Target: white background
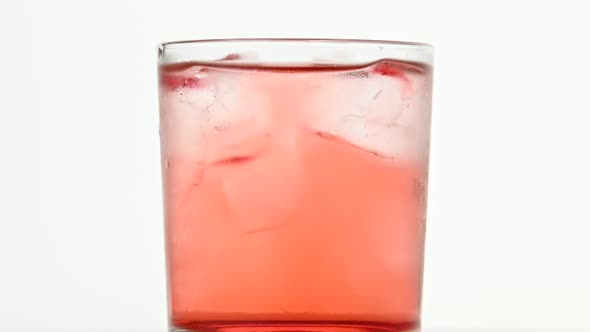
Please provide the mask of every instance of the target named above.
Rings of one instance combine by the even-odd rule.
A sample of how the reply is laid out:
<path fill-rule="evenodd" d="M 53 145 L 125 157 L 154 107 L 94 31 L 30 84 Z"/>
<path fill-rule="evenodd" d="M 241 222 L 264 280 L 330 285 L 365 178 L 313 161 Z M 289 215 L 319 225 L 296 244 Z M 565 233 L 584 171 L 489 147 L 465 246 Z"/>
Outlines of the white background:
<path fill-rule="evenodd" d="M 157 122 L 156 43 L 168 40 L 228 37 L 340 37 L 423 41 L 435 45 L 435 85 L 429 219 L 423 314 L 424 331 L 487 328 L 564 330 L 568 328 L 590 329 L 590 5 L 585 1 L 275 1 L 54 1 L 1 2 L 0 12 L 0 331 L 163 331 L 166 323 L 165 289 Z"/>

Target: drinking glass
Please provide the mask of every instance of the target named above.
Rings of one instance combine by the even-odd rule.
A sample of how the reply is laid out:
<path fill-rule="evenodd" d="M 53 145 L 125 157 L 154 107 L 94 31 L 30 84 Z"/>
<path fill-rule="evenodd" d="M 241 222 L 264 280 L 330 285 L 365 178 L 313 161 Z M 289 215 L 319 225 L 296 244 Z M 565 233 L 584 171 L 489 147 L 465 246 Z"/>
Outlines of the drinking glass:
<path fill-rule="evenodd" d="M 170 331 L 224 331 L 228 332 L 275 331 L 363 332 L 374 331 L 414 331 L 419 330 L 427 185 L 432 79 L 432 47 L 424 44 L 391 41 L 272 39 L 237 39 L 172 42 L 159 45 L 160 131 L 165 215 Z"/>

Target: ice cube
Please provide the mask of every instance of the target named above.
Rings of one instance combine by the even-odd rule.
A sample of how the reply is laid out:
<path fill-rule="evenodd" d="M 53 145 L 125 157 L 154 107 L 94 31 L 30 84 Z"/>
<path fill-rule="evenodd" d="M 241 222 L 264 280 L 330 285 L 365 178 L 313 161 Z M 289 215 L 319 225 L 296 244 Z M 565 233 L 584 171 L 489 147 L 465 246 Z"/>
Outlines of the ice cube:
<path fill-rule="evenodd" d="M 303 181 L 302 168 L 298 151 L 284 144 L 290 144 L 286 137 L 276 137 L 261 151 L 254 154 L 240 155 L 220 161 L 210 166 L 207 170 L 207 176 L 220 180 L 228 211 L 230 221 L 239 231 L 245 234 L 256 233 L 279 229 L 288 225 L 296 220 L 303 195 Z"/>
<path fill-rule="evenodd" d="M 254 74 L 244 74 L 226 73 L 219 77 L 218 83 L 213 87 L 214 103 L 208 108 L 204 131 L 205 151 L 206 163 L 213 163 L 237 155 L 248 155 L 257 153 L 262 150 L 269 138 L 272 128 L 272 109 L 268 94 L 264 94 L 264 90 L 256 89 L 255 82 L 256 78 Z"/>
<path fill-rule="evenodd" d="M 415 160 L 423 157 L 425 149 L 423 145 L 427 140 L 428 116 L 427 108 L 414 92 L 416 86 L 420 87 L 423 79 L 417 75 L 412 75 L 399 69 L 374 65 L 375 67 L 318 79 L 323 81 L 310 93 L 304 102 L 306 111 L 306 123 L 313 131 L 328 133 L 364 149 L 386 157 Z"/>
<path fill-rule="evenodd" d="M 196 162 L 211 163 L 233 153 L 242 143 L 268 136 L 271 119 L 270 103 L 267 96 L 256 89 L 251 88 L 252 75 L 234 71 L 208 68 L 202 69 L 190 68 L 168 77 L 169 84 L 161 91 L 161 126 L 163 150 L 168 154 L 192 159 Z"/>

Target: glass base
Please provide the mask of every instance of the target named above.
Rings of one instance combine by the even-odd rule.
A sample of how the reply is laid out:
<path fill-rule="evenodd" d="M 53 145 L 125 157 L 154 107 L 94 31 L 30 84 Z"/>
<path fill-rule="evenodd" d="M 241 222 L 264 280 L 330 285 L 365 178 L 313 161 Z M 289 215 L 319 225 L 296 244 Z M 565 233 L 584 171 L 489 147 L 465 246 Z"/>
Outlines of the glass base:
<path fill-rule="evenodd" d="M 178 324 L 179 326 L 170 328 L 170 332 L 419 332 L 419 322 L 403 322 L 394 324 L 377 322 L 321 322 L 317 321 L 311 322 L 299 321 L 287 322 L 289 321 L 232 322 L 229 321 L 225 322 L 189 322 Z"/>

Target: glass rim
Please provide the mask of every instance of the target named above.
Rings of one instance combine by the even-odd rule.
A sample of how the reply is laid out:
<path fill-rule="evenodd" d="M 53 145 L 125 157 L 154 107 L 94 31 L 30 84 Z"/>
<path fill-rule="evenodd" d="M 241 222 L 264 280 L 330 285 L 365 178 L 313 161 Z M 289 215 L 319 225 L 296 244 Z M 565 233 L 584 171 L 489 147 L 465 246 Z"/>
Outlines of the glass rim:
<path fill-rule="evenodd" d="M 346 44 L 353 44 L 355 43 L 379 45 L 398 46 L 404 47 L 405 46 L 427 49 L 433 49 L 432 45 L 427 43 L 407 41 L 372 39 L 360 39 L 338 38 L 214 38 L 210 39 L 195 39 L 161 42 L 157 47 L 170 47 L 178 45 L 196 44 L 215 43 L 240 42 L 240 43 L 255 42 L 282 43 L 298 43 L 302 42 L 319 43 Z"/>
<path fill-rule="evenodd" d="M 418 42 L 370 39 L 310 38 L 218 38 L 216 39 L 205 39 L 183 40 L 163 42 L 158 44 L 159 63 L 164 64 L 193 61 L 209 62 L 214 61 L 229 61 L 223 57 L 233 54 L 240 54 L 239 50 L 249 52 L 248 47 L 254 47 L 255 51 L 273 52 L 277 54 L 276 50 L 281 48 L 288 49 L 291 53 L 285 51 L 277 57 L 282 58 L 298 58 L 293 62 L 303 62 L 298 57 L 315 55 L 322 50 L 339 51 L 354 51 L 357 60 L 347 59 L 335 59 L 330 62 L 337 64 L 344 63 L 377 61 L 386 58 L 417 62 L 432 65 L 434 47 L 430 44 Z M 274 62 L 267 59 L 256 59 L 254 63 L 263 64 Z M 245 60 L 230 59 L 238 63 Z M 315 63 L 315 59 L 308 59 Z M 204 53 L 216 53 L 214 55 Z M 225 55 L 221 56 L 224 50 Z"/>

